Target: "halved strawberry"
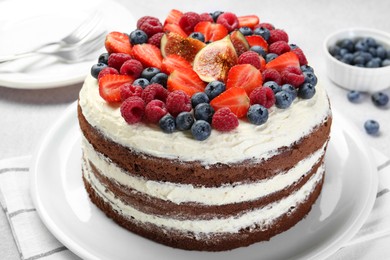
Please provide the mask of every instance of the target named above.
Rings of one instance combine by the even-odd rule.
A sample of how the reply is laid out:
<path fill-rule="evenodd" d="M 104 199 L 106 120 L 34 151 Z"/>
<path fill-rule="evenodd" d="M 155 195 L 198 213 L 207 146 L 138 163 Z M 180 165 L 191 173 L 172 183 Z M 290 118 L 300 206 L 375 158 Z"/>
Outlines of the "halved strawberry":
<path fill-rule="evenodd" d="M 108 102 L 120 102 L 121 100 L 120 90 L 122 85 L 126 83 L 131 83 L 135 80 L 130 76 L 126 75 L 108 74 L 99 79 L 99 93 L 102 98 Z"/>
<path fill-rule="evenodd" d="M 141 62 L 145 67 L 154 67 L 160 69 L 161 69 L 162 61 L 162 57 L 160 49 L 154 45 L 144 43 L 146 44 L 138 44 L 133 46 L 133 50 L 132 51 L 134 58 L 135 58 Z"/>
<path fill-rule="evenodd" d="M 268 51 L 268 44 L 264 39 L 264 38 L 258 35 L 250 35 L 245 37 L 248 42 L 250 46 L 250 47 L 255 46 L 260 46 L 266 51 Z"/>
<path fill-rule="evenodd" d="M 122 53 L 131 54 L 132 52 L 132 47 L 129 40 L 129 36 L 126 34 L 119 32 L 114 31 L 109 33 L 108 33 L 105 39 L 105 47 L 108 53 Z"/>
<path fill-rule="evenodd" d="M 239 25 L 239 27 L 248 27 L 252 29 L 257 25 L 259 24 L 260 20 L 258 16 L 256 15 L 245 15 L 247 16 L 242 16 L 238 17 Z"/>
<path fill-rule="evenodd" d="M 182 36 L 182 37 L 186 37 L 188 36 L 186 32 L 177 24 L 169 23 L 171 24 L 168 24 L 164 25 L 163 30 L 163 31 L 167 33 L 171 32 L 176 33 Z"/>
<path fill-rule="evenodd" d="M 171 92 L 175 90 L 181 90 L 191 97 L 195 93 L 204 91 L 204 89 L 206 85 L 199 77 L 196 72 L 191 69 L 185 68 L 181 68 L 183 69 L 175 70 L 169 75 L 167 83 L 167 87 L 170 92 Z"/>
<path fill-rule="evenodd" d="M 254 88 L 262 86 L 263 82 L 261 72 L 257 68 L 250 64 L 240 64 L 232 67 L 229 71 L 226 84 L 227 89 L 238 87 L 244 88 L 248 97 Z"/>
<path fill-rule="evenodd" d="M 204 22 L 200 22 L 194 27 L 194 32 L 199 32 L 203 34 L 205 38 L 205 42 L 213 42 L 219 40 L 223 38 L 228 34 L 228 30 L 227 29 L 224 25 L 210 22 L 208 21 L 202 21 Z"/>
<path fill-rule="evenodd" d="M 238 87 L 235 87 L 228 89 L 213 99 L 210 103 L 210 104 L 214 109 L 216 111 L 221 108 L 226 107 L 230 108 L 231 111 L 239 118 L 243 117 L 246 115 L 250 105 L 250 100 L 244 88 Z"/>
<path fill-rule="evenodd" d="M 163 59 L 162 64 L 161 70 L 166 73 L 169 74 L 170 74 L 175 70 L 186 68 L 188 69 L 192 69 L 192 67 L 190 63 L 184 58 L 176 54 L 171 54 Z"/>
<path fill-rule="evenodd" d="M 286 52 L 267 63 L 265 67 L 267 69 L 274 69 L 278 71 L 278 72 L 282 72 L 286 67 L 291 66 L 300 68 L 299 67 L 300 65 L 298 56 L 294 53 L 290 51 L 291 52 Z"/>
<path fill-rule="evenodd" d="M 169 24 L 178 24 L 180 19 L 183 15 L 184 14 L 180 11 L 175 9 L 172 9 L 169 13 L 165 21 L 164 20 L 164 25 Z"/>

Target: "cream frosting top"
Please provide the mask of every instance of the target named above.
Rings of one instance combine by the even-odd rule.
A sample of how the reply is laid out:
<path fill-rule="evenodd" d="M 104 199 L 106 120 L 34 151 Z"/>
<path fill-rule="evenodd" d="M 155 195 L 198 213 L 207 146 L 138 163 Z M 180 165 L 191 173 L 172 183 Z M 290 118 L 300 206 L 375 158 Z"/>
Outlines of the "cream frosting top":
<path fill-rule="evenodd" d="M 284 146 L 290 146 L 295 142 L 311 132 L 317 125 L 322 123 L 331 113 L 327 96 L 325 89 L 319 83 L 316 87 L 316 93 L 313 98 L 306 100 L 297 98 L 288 109 L 279 109 L 274 106 L 269 109 L 269 117 L 267 122 L 259 127 L 241 119 L 239 125 L 235 130 L 225 133 L 213 129 L 209 138 L 203 141 L 194 140 L 188 131 L 176 131 L 171 134 L 164 133 L 158 126 L 139 123 L 130 125 L 125 122 L 120 113 L 120 106 L 107 103 L 99 94 L 97 80 L 90 75 L 86 79 L 80 93 L 79 102 L 86 120 L 108 138 L 136 152 L 157 157 L 187 161 L 200 161 L 204 166 L 220 163 L 237 163 L 249 159 L 260 160 L 269 158 L 277 153 L 277 149 Z"/>

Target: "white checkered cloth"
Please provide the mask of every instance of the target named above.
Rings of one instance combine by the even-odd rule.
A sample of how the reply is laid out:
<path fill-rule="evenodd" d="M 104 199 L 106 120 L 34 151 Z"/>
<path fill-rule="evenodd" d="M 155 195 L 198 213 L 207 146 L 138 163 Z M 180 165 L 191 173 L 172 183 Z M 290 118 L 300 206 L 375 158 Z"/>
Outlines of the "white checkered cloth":
<path fill-rule="evenodd" d="M 27 156 L 8 159 L 0 161 L 0 199 L 1 205 L 8 218 L 16 245 L 22 260 L 33 260 L 42 259 L 46 260 L 59 259 L 80 259 L 58 241 L 47 229 L 40 219 L 30 197 L 29 188 L 29 168 L 31 157 Z M 390 159 L 378 152 L 374 151 L 379 177 L 379 185 L 376 202 L 372 211 L 369 217 L 364 225 L 355 237 L 328 259 L 390 259 L 390 212 Z"/>

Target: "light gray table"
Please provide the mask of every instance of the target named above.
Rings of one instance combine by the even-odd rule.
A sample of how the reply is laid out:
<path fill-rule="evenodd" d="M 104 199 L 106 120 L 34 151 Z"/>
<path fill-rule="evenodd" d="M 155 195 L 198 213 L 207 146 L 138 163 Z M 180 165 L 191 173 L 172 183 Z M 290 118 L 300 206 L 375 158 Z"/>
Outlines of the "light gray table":
<path fill-rule="evenodd" d="M 263 22 L 271 21 L 275 26 L 286 30 L 290 36 L 290 41 L 299 45 L 305 52 L 310 63 L 315 69 L 321 83 L 325 85 L 328 91 L 332 106 L 347 118 L 352 124 L 361 129 L 364 141 L 370 146 L 375 148 L 390 156 L 390 136 L 389 107 L 382 109 L 375 108 L 368 98 L 358 105 L 349 103 L 346 98 L 347 91 L 335 86 L 326 76 L 322 46 L 324 40 L 327 35 L 341 28 L 354 27 L 370 27 L 390 32 L 390 20 L 388 16 L 390 9 L 390 1 L 386 0 L 375 1 L 359 0 L 332 1 L 328 0 L 292 0 L 288 1 L 274 0 L 251 1 L 247 0 L 225 2 L 215 1 L 193 0 L 183 11 L 213 11 L 217 9 L 236 12 L 243 10 L 240 14 L 257 13 Z M 25 90 L 0 87 L 0 159 L 24 155 L 31 155 L 39 144 L 40 140 L 45 132 L 56 120 L 70 103 L 77 99 L 81 83 L 72 86 L 43 90 Z M 162 17 L 174 6 L 173 0 L 165 1 L 163 8 L 156 8 L 155 4 L 158 0 L 148 1 L 133 1 L 117 0 L 121 3 L 138 17 L 145 15 L 156 15 Z M 0 259 L 20 259 L 4 212 L 0 209 Z M 381 135 L 377 137 L 372 137 L 365 134 L 363 128 L 363 122 L 368 119 L 375 119 L 381 123 Z M 129 24 L 129 32 L 134 28 Z M 390 89 L 385 90 L 390 95 Z"/>

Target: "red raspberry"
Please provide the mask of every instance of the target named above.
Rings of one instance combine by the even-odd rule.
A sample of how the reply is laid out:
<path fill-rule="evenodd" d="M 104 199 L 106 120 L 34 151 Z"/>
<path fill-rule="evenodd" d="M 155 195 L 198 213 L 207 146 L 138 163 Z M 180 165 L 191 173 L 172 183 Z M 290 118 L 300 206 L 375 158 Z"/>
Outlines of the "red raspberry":
<path fill-rule="evenodd" d="M 268 29 L 270 31 L 275 29 L 274 25 L 273 25 L 270 23 L 260 23 L 254 27 L 254 29 L 262 27 Z"/>
<path fill-rule="evenodd" d="M 275 103 L 275 96 L 273 91 L 271 88 L 264 86 L 260 87 L 258 87 L 253 90 L 250 94 L 250 97 L 249 95 L 251 105 L 255 104 L 259 104 L 263 106 L 268 109 L 268 108 L 272 107 Z"/>
<path fill-rule="evenodd" d="M 152 37 L 155 34 L 161 32 L 163 32 L 163 26 L 159 20 L 158 18 L 150 16 L 144 16 L 139 19 L 137 23 L 137 28 L 145 32 L 148 36 L 148 37 Z"/>
<path fill-rule="evenodd" d="M 141 86 L 133 85 L 130 83 L 125 83 L 120 87 L 120 91 L 121 101 L 123 101 L 132 96 L 136 96 L 141 97 L 143 90 Z"/>
<path fill-rule="evenodd" d="M 238 60 L 238 64 L 250 64 L 259 69 L 261 68 L 261 61 L 260 57 L 257 52 L 251 51 L 246 51 L 240 55 Z"/>
<path fill-rule="evenodd" d="M 160 48 L 161 42 L 161 38 L 163 37 L 164 33 L 162 32 L 158 33 L 157 33 L 153 35 L 153 36 L 148 39 L 148 43 L 156 46 L 156 47 Z"/>
<path fill-rule="evenodd" d="M 296 88 L 297 88 L 302 84 L 304 83 L 305 78 L 302 72 L 299 68 L 292 66 L 287 66 L 281 73 L 282 79 L 282 83 L 285 84 L 290 84 Z"/>
<path fill-rule="evenodd" d="M 224 25 L 228 30 L 230 32 L 236 29 L 238 29 L 239 25 L 239 23 L 238 19 L 236 15 L 230 12 L 225 12 L 218 16 L 216 23 Z"/>
<path fill-rule="evenodd" d="M 111 67 L 107 67 L 103 69 L 99 72 L 98 77 L 98 81 L 104 76 L 108 74 L 114 74 L 118 75 L 119 74 L 118 70 L 117 70 L 114 68 Z"/>
<path fill-rule="evenodd" d="M 217 130 L 225 132 L 233 130 L 238 127 L 239 123 L 237 116 L 227 107 L 222 107 L 214 113 L 212 120 L 212 127 Z"/>
<path fill-rule="evenodd" d="M 151 85 L 146 86 L 142 93 L 142 98 L 145 102 L 147 104 L 151 101 L 155 99 L 161 100 L 161 101 L 165 102 L 167 98 L 168 94 L 168 90 L 164 88 L 161 84 L 155 83 L 149 84 Z"/>
<path fill-rule="evenodd" d="M 277 41 L 269 45 L 269 47 L 268 52 L 278 54 L 276 55 L 280 55 L 291 50 L 291 49 L 288 43 L 284 41 Z"/>
<path fill-rule="evenodd" d="M 158 123 L 161 118 L 168 113 L 165 103 L 160 100 L 152 100 L 146 105 L 145 110 L 145 118 L 147 122 L 154 123 Z"/>
<path fill-rule="evenodd" d="M 139 78 L 143 70 L 143 66 L 141 62 L 135 59 L 130 59 L 132 60 L 128 60 L 123 63 L 120 69 L 120 74 L 124 75 L 128 75 L 135 79 Z"/>
<path fill-rule="evenodd" d="M 179 21 L 179 25 L 183 30 L 185 32 L 188 34 L 192 33 L 196 24 L 199 23 L 200 19 L 200 15 L 194 12 L 187 12 L 183 14 Z"/>
<path fill-rule="evenodd" d="M 120 69 L 123 63 L 128 60 L 132 59 L 132 56 L 128 54 L 122 53 L 111 53 L 108 59 L 108 66 L 111 67 L 115 68 L 116 70 L 120 71 Z"/>
<path fill-rule="evenodd" d="M 212 17 L 209 13 L 203 13 L 201 14 L 200 15 L 200 22 L 203 21 L 208 21 L 214 23 L 214 21 Z"/>
<path fill-rule="evenodd" d="M 262 73 L 263 82 L 271 81 L 275 81 L 278 85 L 281 85 L 282 81 L 280 73 L 277 70 L 273 69 L 265 69 Z"/>
<path fill-rule="evenodd" d="M 122 117 L 123 117 L 128 124 L 133 124 L 141 121 L 143 117 L 145 110 L 145 103 L 142 99 L 142 98 L 135 96 L 131 97 L 130 97 L 124 101 L 121 105 L 120 109 Z"/>
<path fill-rule="evenodd" d="M 191 100 L 190 98 L 184 91 L 180 90 L 176 90 L 171 92 L 170 92 L 166 100 L 166 104 L 168 111 L 171 115 L 175 117 L 180 113 L 185 111 L 187 112 L 191 111 Z"/>
<path fill-rule="evenodd" d="M 300 66 L 307 65 L 308 63 L 308 62 L 303 52 L 300 48 L 296 48 L 291 51 L 293 52 L 297 55 L 299 60 Z"/>
<path fill-rule="evenodd" d="M 270 45 L 271 44 L 278 41 L 283 41 L 288 42 L 289 38 L 288 39 L 288 34 L 283 30 L 279 29 L 275 29 L 270 31 L 270 37 L 268 41 Z"/>

